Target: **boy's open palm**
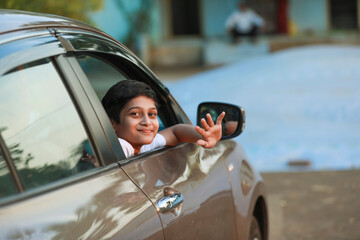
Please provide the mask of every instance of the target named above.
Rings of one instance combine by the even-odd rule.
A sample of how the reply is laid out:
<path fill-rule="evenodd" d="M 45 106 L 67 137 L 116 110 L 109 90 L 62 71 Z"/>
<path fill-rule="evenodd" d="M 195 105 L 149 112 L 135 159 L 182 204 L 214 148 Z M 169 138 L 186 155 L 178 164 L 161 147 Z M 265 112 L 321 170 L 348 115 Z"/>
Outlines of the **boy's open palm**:
<path fill-rule="evenodd" d="M 203 118 L 201 119 L 201 123 L 203 127 L 203 128 L 196 126 L 196 131 L 201 135 L 203 139 L 198 140 L 197 143 L 205 148 L 210 148 L 214 147 L 217 142 L 221 139 L 222 133 L 222 127 L 221 123 L 225 115 L 225 112 L 222 112 L 218 117 L 215 125 L 210 114 L 206 114 L 206 117 L 207 121 Z"/>

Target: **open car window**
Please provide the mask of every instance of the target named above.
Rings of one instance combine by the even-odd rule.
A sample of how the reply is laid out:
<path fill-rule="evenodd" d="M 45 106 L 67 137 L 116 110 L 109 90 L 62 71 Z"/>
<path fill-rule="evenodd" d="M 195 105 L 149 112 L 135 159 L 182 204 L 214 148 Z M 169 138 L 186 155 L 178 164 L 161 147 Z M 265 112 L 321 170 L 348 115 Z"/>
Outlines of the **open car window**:
<path fill-rule="evenodd" d="M 80 54 L 82 55 L 77 55 L 77 59 L 80 65 L 85 73 L 96 93 L 100 101 L 102 100 L 108 90 L 117 82 L 129 79 L 138 80 L 136 79 L 126 72 L 126 69 L 122 69 L 111 62 L 104 57 L 100 56 L 92 55 Z M 159 124 L 159 131 L 167 127 L 162 119 L 165 115 L 164 111 L 159 110 L 158 116 Z"/>

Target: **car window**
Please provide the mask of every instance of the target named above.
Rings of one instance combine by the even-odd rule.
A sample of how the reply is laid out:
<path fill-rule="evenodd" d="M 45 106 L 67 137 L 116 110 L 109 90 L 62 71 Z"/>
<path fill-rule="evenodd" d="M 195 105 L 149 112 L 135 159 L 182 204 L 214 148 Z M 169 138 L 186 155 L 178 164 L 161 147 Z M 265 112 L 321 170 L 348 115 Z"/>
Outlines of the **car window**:
<path fill-rule="evenodd" d="M 87 55 L 82 54 L 77 56 L 77 58 L 82 68 L 90 82 L 100 100 L 101 101 L 110 87 L 116 83 L 123 80 L 130 79 L 123 71 L 109 61 L 104 58 Z M 162 115 L 160 111 L 158 116 L 159 122 L 159 131 L 165 128 L 164 124 L 162 120 Z"/>
<path fill-rule="evenodd" d="M 93 154 L 86 132 L 72 101 L 62 81 L 51 60 L 47 58 L 39 61 L 17 67 L 0 78 L 0 106 L 1 112 L 0 123 L 1 135 L 10 153 L 11 157 L 23 186 L 24 190 L 32 189 L 79 173 L 94 168 L 95 164 L 81 160 L 86 153 Z"/>
<path fill-rule="evenodd" d="M 16 185 L 14 183 L 12 178 L 11 177 L 10 172 L 8 168 L 2 153 L 0 150 L 0 199 L 4 197 L 10 196 L 15 194 L 17 191 Z M 1 135 L 1 131 L 0 133 Z"/>

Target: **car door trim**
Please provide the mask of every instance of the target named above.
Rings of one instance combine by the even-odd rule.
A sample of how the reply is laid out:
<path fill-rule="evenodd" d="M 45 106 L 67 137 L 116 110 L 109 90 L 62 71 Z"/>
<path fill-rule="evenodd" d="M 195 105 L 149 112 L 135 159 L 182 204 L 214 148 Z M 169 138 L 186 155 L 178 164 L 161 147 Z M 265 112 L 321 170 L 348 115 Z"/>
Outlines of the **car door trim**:
<path fill-rule="evenodd" d="M 57 40 L 43 45 L 34 46 L 14 52 L 0 59 L 0 76 L 5 74 L 13 68 L 26 63 L 61 54 L 66 53 L 65 49 L 61 46 L 60 42 L 56 39 Z M 18 57 L 21 55 L 21 58 Z"/>
<path fill-rule="evenodd" d="M 9 42 L 14 42 L 18 40 L 29 38 L 32 38 L 42 36 L 47 36 L 49 35 L 49 31 L 47 30 L 37 31 L 29 30 L 25 30 L 23 31 L 19 31 L 2 34 L 0 36 L 0 45 L 5 44 Z"/>

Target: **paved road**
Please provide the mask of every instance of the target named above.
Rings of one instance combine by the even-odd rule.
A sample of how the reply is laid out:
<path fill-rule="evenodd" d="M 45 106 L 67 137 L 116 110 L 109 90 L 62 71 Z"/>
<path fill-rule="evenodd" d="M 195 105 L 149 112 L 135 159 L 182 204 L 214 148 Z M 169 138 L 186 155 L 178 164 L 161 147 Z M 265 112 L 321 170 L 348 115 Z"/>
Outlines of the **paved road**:
<path fill-rule="evenodd" d="M 306 143 L 306 147 L 299 147 L 294 153 L 304 152 L 305 159 L 315 160 L 311 166 L 318 167 L 320 163 L 327 169 L 326 165 L 336 169 L 336 167 L 359 167 L 359 134 L 353 129 L 358 129 L 359 110 L 359 91 L 358 70 L 359 52 L 347 51 L 348 56 L 342 51 L 347 49 L 339 48 L 334 56 L 331 51 L 324 55 L 315 52 L 316 49 L 310 49 L 310 55 L 305 55 L 299 51 L 295 61 L 280 61 L 285 53 L 266 59 L 270 61 L 258 63 L 267 73 L 264 78 L 256 75 L 257 71 L 263 75 L 263 70 L 251 70 L 251 62 L 246 65 L 235 65 L 223 68 L 219 68 L 222 72 L 214 71 L 210 74 L 194 77 L 184 82 L 179 81 L 180 85 L 171 89 L 177 99 L 183 106 L 189 103 L 189 113 L 195 113 L 197 99 L 190 96 L 182 102 L 181 98 L 188 89 L 203 89 L 208 87 L 206 94 L 198 94 L 193 96 L 203 96 L 214 101 L 214 96 L 210 94 L 213 90 L 222 89 L 224 79 L 232 82 L 231 88 L 225 86 L 225 90 L 251 89 L 240 94 L 229 94 L 221 97 L 222 101 L 228 101 L 228 97 L 241 97 L 245 98 L 228 102 L 240 102 L 248 111 L 247 120 L 249 124 L 246 131 L 238 138 L 247 143 L 253 141 L 253 148 L 247 148 L 255 151 L 253 156 L 247 151 L 250 159 L 258 170 L 263 167 L 276 165 L 274 161 L 269 161 L 269 156 L 274 153 L 274 159 L 279 159 L 279 153 L 287 148 L 279 148 L 278 152 L 272 143 L 279 142 L 279 127 L 284 125 L 283 119 L 273 106 L 284 106 L 291 101 L 279 101 L 280 104 L 272 104 L 270 100 L 290 91 L 269 91 L 270 86 L 280 86 L 274 83 L 267 77 L 272 76 L 274 81 L 285 79 L 284 83 L 293 80 L 289 86 L 299 85 L 289 93 L 301 102 L 283 113 L 293 117 L 290 112 L 298 113 L 301 109 L 310 110 L 304 115 L 312 117 L 316 120 L 315 125 L 309 123 L 303 128 L 298 127 L 305 121 L 299 121 L 292 127 L 282 132 L 294 134 L 294 138 L 284 137 L 286 145 L 290 139 L 298 141 L 299 145 Z M 360 170 L 338 171 L 276 173 L 262 173 L 268 189 L 270 216 L 270 240 L 339 239 L 360 240 Z M 251 111 L 264 103 L 269 103 L 272 107 L 260 108 L 259 112 L 263 113 L 270 109 L 268 117 L 261 116 L 258 123 L 255 118 L 258 114 L 251 120 Z M 264 126 L 263 119 L 267 119 L 266 124 L 273 118 L 275 123 L 263 131 L 251 132 L 250 122 L 253 126 Z M 315 93 L 313 98 L 308 98 L 308 106 L 299 108 L 307 97 L 295 95 L 296 91 L 306 93 Z M 188 75 L 183 75 L 170 79 L 166 75 L 156 72 L 162 80 L 177 80 Z M 340 91 L 330 98 L 323 98 L 324 93 L 334 93 L 336 89 Z M 247 73 L 244 82 L 238 77 L 237 72 Z M 304 138 L 311 133 L 316 133 L 319 129 L 323 129 L 319 134 L 315 134 L 313 138 Z M 314 64 L 312 59 L 321 57 L 325 61 Z M 256 84 L 261 85 L 266 94 L 260 94 Z M 292 68 L 284 67 L 283 62 L 293 63 Z M 275 134 L 267 138 L 263 135 L 273 130 Z M 334 143 L 328 144 L 329 148 L 324 148 L 328 139 L 333 139 Z M 289 151 L 284 151 L 284 159 L 289 160 Z M 337 79 L 346 85 L 335 85 Z M 249 141 L 245 140 L 246 134 L 253 137 Z M 247 84 L 253 84 L 253 88 L 245 88 Z M 329 87 L 335 87 L 332 91 L 324 91 Z M 269 143 L 268 147 L 261 151 L 259 149 Z M 321 154 L 325 156 L 319 160 L 315 161 Z M 325 120 L 325 124 L 319 124 L 319 120 Z M 275 65 L 277 58 L 281 64 Z M 311 91 L 307 91 L 305 86 L 309 86 Z M 274 66 L 283 66 L 280 70 Z M 337 99 L 343 97 L 344 102 Z M 255 162 L 262 158 L 263 162 Z M 189 76 L 197 71 L 191 71 Z M 293 131 L 300 128 L 300 132 Z M 274 93 L 273 97 L 267 94 Z M 288 146 L 297 146 L 295 143 Z M 318 140 L 316 145 L 313 140 Z M 351 124 L 357 124 L 354 128 Z M 344 129 L 339 128 L 340 124 Z M 323 103 L 319 104 L 320 99 Z"/>
<path fill-rule="evenodd" d="M 254 166 L 260 171 L 281 171 L 286 170 L 289 161 L 307 160 L 312 170 L 360 168 L 360 136 L 356 130 L 360 128 L 360 80 L 360 46 L 334 46 L 320 45 L 294 48 L 259 57 L 255 57 L 189 77 L 180 81 L 166 83 L 167 86 L 192 121 L 196 122 L 196 108 L 199 103 L 205 101 L 216 101 L 233 103 L 244 107 L 246 114 L 246 129 L 235 141 L 241 143 Z"/>
<path fill-rule="evenodd" d="M 310 239 L 323 240 L 337 240 L 341 239 L 354 240 L 360 240 L 360 170 L 353 170 L 349 171 L 310 172 L 278 173 L 261 173 L 267 186 L 269 203 L 270 229 L 270 240 L 306 240 Z"/>

